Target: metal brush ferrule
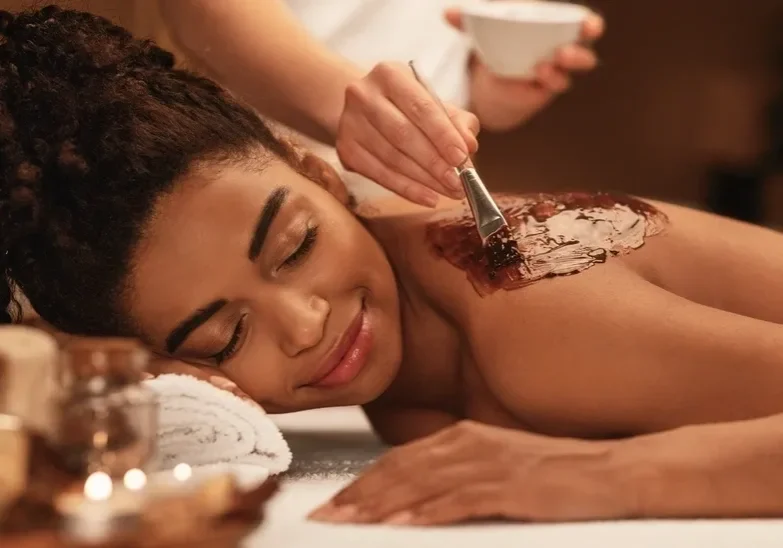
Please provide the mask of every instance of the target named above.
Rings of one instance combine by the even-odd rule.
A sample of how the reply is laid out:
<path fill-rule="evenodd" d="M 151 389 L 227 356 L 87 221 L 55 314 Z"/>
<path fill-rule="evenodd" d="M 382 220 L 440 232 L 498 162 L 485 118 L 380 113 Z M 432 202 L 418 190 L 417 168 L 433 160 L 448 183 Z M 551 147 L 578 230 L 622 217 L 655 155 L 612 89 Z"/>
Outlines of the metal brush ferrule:
<path fill-rule="evenodd" d="M 477 227 L 482 240 L 485 240 L 499 229 L 507 224 L 504 217 L 483 183 L 475 169 L 471 167 L 464 167 L 461 169 L 457 170 L 462 183 L 472 213 L 477 223 Z"/>

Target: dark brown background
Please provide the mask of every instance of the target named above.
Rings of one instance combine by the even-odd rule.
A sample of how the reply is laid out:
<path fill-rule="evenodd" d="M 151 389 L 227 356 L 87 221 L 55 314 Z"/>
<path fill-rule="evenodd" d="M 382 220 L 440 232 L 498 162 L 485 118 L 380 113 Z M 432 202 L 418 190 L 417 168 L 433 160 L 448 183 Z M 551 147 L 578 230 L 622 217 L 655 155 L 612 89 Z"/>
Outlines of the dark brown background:
<path fill-rule="evenodd" d="M 780 90 L 783 67 L 783 0 L 589 0 L 590 5 L 605 16 L 608 26 L 606 36 L 596 45 L 603 62 L 593 74 L 579 79 L 574 89 L 520 130 L 506 135 L 483 135 L 480 162 L 483 175 L 493 189 L 560 189 L 569 188 L 619 190 L 676 201 L 698 204 L 702 201 L 707 170 L 715 163 L 752 163 L 765 145 L 764 108 L 772 96 Z M 109 17 L 143 35 L 156 37 L 165 46 L 171 46 L 160 23 L 156 0 L 72 0 L 58 3 L 93 11 Z M 783 181 L 768 183 L 767 202 L 771 220 L 783 222 Z M 32 4 L 29 0 L 0 0 L 0 7 L 7 9 Z"/>

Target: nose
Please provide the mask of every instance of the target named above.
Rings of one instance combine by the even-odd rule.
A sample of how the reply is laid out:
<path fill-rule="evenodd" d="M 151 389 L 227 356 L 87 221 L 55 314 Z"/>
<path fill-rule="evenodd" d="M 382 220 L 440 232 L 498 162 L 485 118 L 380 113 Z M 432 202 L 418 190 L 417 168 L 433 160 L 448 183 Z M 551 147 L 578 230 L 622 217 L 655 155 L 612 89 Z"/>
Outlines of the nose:
<path fill-rule="evenodd" d="M 324 337 L 326 322 L 330 312 L 330 304 L 324 299 L 314 295 L 307 296 L 294 293 L 287 293 L 278 311 L 282 326 L 281 348 L 287 356 L 293 357 L 317 345 Z"/>

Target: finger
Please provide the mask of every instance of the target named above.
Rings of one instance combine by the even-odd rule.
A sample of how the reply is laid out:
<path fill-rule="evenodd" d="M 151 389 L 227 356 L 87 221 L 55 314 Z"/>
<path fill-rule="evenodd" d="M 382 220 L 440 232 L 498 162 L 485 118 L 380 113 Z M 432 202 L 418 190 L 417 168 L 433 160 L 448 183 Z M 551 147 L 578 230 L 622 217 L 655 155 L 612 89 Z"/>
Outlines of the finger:
<path fill-rule="evenodd" d="M 417 507 L 409 509 L 406 515 L 391 516 L 389 520 L 396 524 L 425 525 L 442 525 L 456 523 L 473 519 L 496 517 L 505 513 L 500 511 L 504 504 L 501 484 L 487 482 L 483 483 L 468 485 L 456 490 L 450 491 L 426 501 Z"/>
<path fill-rule="evenodd" d="M 246 393 L 235 383 L 226 377 L 219 375 L 213 375 L 208 378 L 208 382 L 217 388 L 231 393 L 240 398 L 254 403 L 250 396 Z"/>
<path fill-rule="evenodd" d="M 430 479 L 423 479 L 422 473 L 432 474 L 432 486 L 439 480 L 444 485 L 450 486 L 455 482 L 459 482 L 459 473 L 465 479 L 496 477 L 504 469 L 491 466 L 482 466 L 480 444 L 476 444 L 468 425 L 460 423 L 454 426 L 446 428 L 430 436 L 393 449 L 384 455 L 355 481 L 336 495 L 333 500 L 336 505 L 350 504 L 363 505 L 370 500 L 383 498 L 385 494 L 398 486 L 414 482 L 430 486 Z M 464 463 L 470 463 L 469 467 L 460 473 Z"/>
<path fill-rule="evenodd" d="M 463 139 L 448 117 L 443 112 L 441 115 L 454 133 L 465 151 L 453 154 L 451 158 L 461 157 L 460 161 L 452 165 L 443 158 L 440 152 L 426 135 L 392 103 L 385 99 L 378 99 L 364 105 L 364 115 L 374 127 L 391 146 L 404 153 L 434 178 L 446 186 L 456 191 L 460 190 L 461 186 L 459 179 L 455 177 L 454 167 L 463 161 L 468 155 Z"/>
<path fill-rule="evenodd" d="M 605 23 L 603 18 L 595 13 L 592 13 L 587 16 L 582 26 L 581 40 L 589 43 L 599 38 L 603 35 L 605 28 Z"/>
<path fill-rule="evenodd" d="M 597 64 L 597 57 L 595 53 L 586 48 L 578 46 L 573 45 L 563 47 L 557 52 L 554 63 L 558 69 L 565 71 L 588 71 L 594 69 Z"/>
<path fill-rule="evenodd" d="M 444 17 L 447 23 L 454 28 L 461 31 L 463 30 L 462 16 L 460 8 L 447 8 L 444 12 Z"/>
<path fill-rule="evenodd" d="M 209 368 L 202 368 L 178 360 L 166 358 L 158 358 L 152 360 L 148 368 L 149 372 L 156 376 L 166 374 L 189 375 L 201 380 L 206 380 L 212 373 Z"/>
<path fill-rule="evenodd" d="M 550 63 L 546 63 L 537 67 L 536 72 L 537 81 L 545 89 L 553 93 L 561 93 L 567 90 L 570 86 L 570 78 L 567 74 L 560 70 Z"/>
<path fill-rule="evenodd" d="M 447 186 L 434 177 L 403 152 L 395 147 L 370 123 L 353 123 L 347 119 L 343 123 L 353 127 L 341 128 L 341 132 L 350 135 L 368 151 L 381 161 L 388 168 L 439 193 L 455 198 L 459 198 L 460 194 L 455 188 L 461 183 L 452 168 L 451 171 L 451 186 Z"/>
<path fill-rule="evenodd" d="M 409 471 L 426 470 L 443 467 L 452 455 L 440 448 L 455 438 L 450 427 L 432 435 L 404 445 L 396 447 L 386 453 L 349 485 L 334 496 L 332 500 L 336 505 L 355 504 L 362 500 L 366 500 L 375 493 L 381 492 L 400 482 L 408 476 Z"/>
<path fill-rule="evenodd" d="M 376 182 L 382 186 L 415 203 L 428 207 L 436 207 L 438 200 L 438 195 L 420 183 L 409 178 L 402 174 L 392 171 L 373 155 L 356 142 L 352 142 L 348 144 L 338 144 L 338 155 L 343 162 L 350 166 L 350 169 Z M 351 158 L 347 162 L 343 158 Z"/>
<path fill-rule="evenodd" d="M 450 117 L 460 133 L 468 147 L 468 151 L 471 155 L 477 152 L 479 145 L 477 138 L 480 130 L 480 123 L 478 117 L 471 112 L 457 108 L 452 105 L 446 105 Z"/>
<path fill-rule="evenodd" d="M 338 507 L 348 505 L 356 507 L 367 502 L 374 494 L 386 491 L 404 481 L 407 475 L 404 456 L 398 459 L 396 449 L 392 449 L 347 486 L 335 495 L 329 503 Z"/>
<path fill-rule="evenodd" d="M 468 157 L 468 149 L 459 131 L 443 108 L 414 77 L 409 70 L 394 68 L 385 68 L 384 80 L 387 96 L 400 112 L 426 137 L 439 153 L 438 161 L 423 153 L 424 149 L 416 155 L 411 154 L 423 167 L 428 168 L 432 162 L 436 165 L 427 170 L 437 177 L 442 174 L 440 160 L 447 162 L 448 167 L 457 167 Z M 399 148 L 416 151 L 405 142 L 399 142 L 399 137 L 407 137 L 404 131 L 402 136 L 392 131 L 393 143 Z M 383 135 L 390 136 L 382 130 Z M 433 173 L 432 168 L 438 170 Z"/>
<path fill-rule="evenodd" d="M 380 492 L 368 493 L 367 498 L 356 502 L 358 520 L 364 523 L 375 523 L 385 521 L 395 514 L 418 506 L 429 500 L 473 483 L 482 483 L 500 477 L 496 467 L 470 462 L 462 462 L 436 468 L 429 467 L 414 472 L 402 480 Z"/>
<path fill-rule="evenodd" d="M 223 390 L 234 392 L 233 391 L 239 387 L 234 383 L 234 382 L 227 378 L 219 375 L 213 375 L 208 378 L 208 382 L 214 386 Z"/>
<path fill-rule="evenodd" d="M 523 79 L 512 79 L 492 74 L 487 74 L 484 76 L 487 86 L 491 86 L 496 89 L 499 96 L 510 97 L 518 96 L 527 103 L 529 101 L 536 103 L 545 101 L 550 94 L 549 90 L 537 80 L 536 71 L 548 63 L 539 63 L 534 70 L 534 74 L 531 77 Z"/>

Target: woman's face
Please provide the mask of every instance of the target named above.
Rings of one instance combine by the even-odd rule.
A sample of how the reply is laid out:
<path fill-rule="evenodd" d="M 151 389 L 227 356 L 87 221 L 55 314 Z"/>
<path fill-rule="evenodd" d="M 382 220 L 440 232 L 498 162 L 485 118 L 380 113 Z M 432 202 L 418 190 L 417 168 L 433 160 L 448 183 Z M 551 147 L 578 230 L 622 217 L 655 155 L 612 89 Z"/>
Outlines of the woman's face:
<path fill-rule="evenodd" d="M 151 346 L 164 354 L 223 374 L 273 413 L 327 406 L 361 404 L 378 397 L 392 381 L 402 360 L 397 290 L 392 270 L 380 246 L 343 203 L 327 191 L 276 159 L 262 169 L 226 168 L 207 177 L 195 175 L 179 183 L 173 193 L 161 199 L 135 256 L 130 282 L 130 313 Z"/>

